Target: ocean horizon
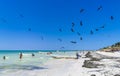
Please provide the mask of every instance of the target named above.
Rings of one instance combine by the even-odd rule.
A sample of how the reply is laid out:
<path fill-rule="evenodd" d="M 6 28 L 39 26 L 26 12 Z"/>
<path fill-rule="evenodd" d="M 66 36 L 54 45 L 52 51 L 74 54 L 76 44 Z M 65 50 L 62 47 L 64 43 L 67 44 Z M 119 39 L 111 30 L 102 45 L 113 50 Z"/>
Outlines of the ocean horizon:
<path fill-rule="evenodd" d="M 56 51 L 63 52 L 71 52 L 84 51 L 88 51 L 88 50 L 0 50 L 0 54 L 5 53 L 21 53 L 19 52 L 28 53 L 26 52 L 31 53 L 44 52 L 58 52 Z M 90 51 L 92 50 L 89 50 L 89 52 Z"/>

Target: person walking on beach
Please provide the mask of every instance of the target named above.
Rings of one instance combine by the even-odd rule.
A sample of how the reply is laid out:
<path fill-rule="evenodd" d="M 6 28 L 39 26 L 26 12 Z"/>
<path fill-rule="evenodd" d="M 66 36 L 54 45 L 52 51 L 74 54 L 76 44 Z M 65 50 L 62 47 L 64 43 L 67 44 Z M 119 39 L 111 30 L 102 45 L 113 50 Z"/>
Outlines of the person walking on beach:
<path fill-rule="evenodd" d="M 19 56 L 19 57 L 21 60 L 23 56 L 22 51 Z"/>

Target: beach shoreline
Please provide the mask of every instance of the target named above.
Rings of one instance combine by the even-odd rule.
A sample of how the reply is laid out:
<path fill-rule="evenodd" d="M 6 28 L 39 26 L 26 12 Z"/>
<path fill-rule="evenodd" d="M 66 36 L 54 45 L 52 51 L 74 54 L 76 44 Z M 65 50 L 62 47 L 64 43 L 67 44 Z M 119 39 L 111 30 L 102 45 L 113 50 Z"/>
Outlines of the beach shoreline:
<path fill-rule="evenodd" d="M 117 57 L 116 59 L 116 55 L 119 55 L 120 53 L 118 52 L 113 52 L 115 53 L 109 52 L 110 53 L 99 51 L 85 51 L 87 52 L 83 51 L 85 52 L 80 52 L 81 57 L 78 59 L 75 58 L 75 52 L 73 56 L 73 53 L 63 55 L 61 54 L 58 55 L 53 53 L 54 54 L 49 55 L 45 54 L 47 55 L 44 57 L 48 56 L 48 60 L 43 63 L 41 67 L 41 65 L 39 66 L 35 64 L 35 66 L 33 66 L 33 62 L 32 62 L 28 65 L 26 66 L 28 67 L 24 66 L 20 66 L 20 67 L 16 69 L 16 65 L 15 68 L 13 68 L 7 69 L 2 71 L 2 68 L 0 73 L 1 75 L 2 76 L 16 76 L 14 75 L 21 76 L 27 76 L 25 75 L 30 76 L 89 76 L 93 75 L 100 76 L 114 76 L 115 74 L 119 74 L 120 70 L 119 68 L 120 62 L 119 62 L 120 60 L 118 56 Z M 23 67 L 25 67 L 23 69 L 20 69 L 19 68 Z M 53 59 L 53 55 L 55 57 L 57 58 L 54 58 Z M 66 58 L 66 57 L 71 57 L 67 59 Z M 39 64 L 40 61 L 36 62 Z M 58 58 L 56 57 L 61 57 L 62 58 Z M 27 68 L 29 69 L 24 69 L 26 67 Z M 29 55 L 25 57 L 31 56 Z M 39 53 L 38 55 L 40 55 Z M 119 67 L 116 67 L 117 66 Z"/>

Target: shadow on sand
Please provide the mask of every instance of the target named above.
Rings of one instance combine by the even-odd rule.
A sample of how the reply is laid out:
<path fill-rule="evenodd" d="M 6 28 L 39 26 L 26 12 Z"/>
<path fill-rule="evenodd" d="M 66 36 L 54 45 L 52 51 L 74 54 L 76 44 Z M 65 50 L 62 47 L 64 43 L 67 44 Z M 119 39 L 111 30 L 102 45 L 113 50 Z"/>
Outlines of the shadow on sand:
<path fill-rule="evenodd" d="M 44 69 L 48 69 L 43 67 L 32 65 L 3 65 L 5 66 L 0 66 L 1 71 L 3 69 L 12 69 L 25 70 L 35 70 L 42 69 L 40 70 Z"/>

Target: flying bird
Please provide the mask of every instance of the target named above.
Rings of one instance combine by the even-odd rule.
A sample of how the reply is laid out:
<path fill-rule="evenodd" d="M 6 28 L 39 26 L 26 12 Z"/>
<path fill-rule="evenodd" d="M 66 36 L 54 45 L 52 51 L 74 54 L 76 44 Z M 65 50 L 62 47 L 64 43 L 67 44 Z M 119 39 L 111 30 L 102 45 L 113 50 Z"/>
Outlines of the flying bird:
<path fill-rule="evenodd" d="M 72 27 L 76 26 L 75 25 L 74 21 L 73 23 L 72 21 Z"/>
<path fill-rule="evenodd" d="M 80 26 L 84 25 L 83 24 L 82 20 L 81 22 L 80 20 Z"/>
<path fill-rule="evenodd" d="M 80 9 L 80 13 L 84 12 L 86 10 L 84 9 Z"/>
<path fill-rule="evenodd" d="M 80 33 L 78 31 L 77 34 L 78 35 L 80 36 Z"/>
<path fill-rule="evenodd" d="M 59 31 L 62 32 L 62 29 L 60 27 Z"/>
<path fill-rule="evenodd" d="M 80 36 L 80 40 L 83 40 L 82 36 L 81 38 Z"/>
<path fill-rule="evenodd" d="M 115 18 L 112 16 L 110 16 L 110 19 L 113 20 Z"/>
<path fill-rule="evenodd" d="M 23 14 L 19 14 L 20 17 L 23 18 L 24 18 L 24 15 Z"/>
<path fill-rule="evenodd" d="M 101 28 L 105 28 L 104 24 L 103 26 L 99 27 Z"/>
<path fill-rule="evenodd" d="M 28 28 L 28 31 L 31 31 L 31 28 Z"/>
<path fill-rule="evenodd" d="M 102 8 L 102 6 L 99 6 L 97 9 L 97 11 L 101 10 Z"/>
<path fill-rule="evenodd" d="M 74 32 L 74 30 L 75 29 L 71 28 L 71 32 Z"/>
<path fill-rule="evenodd" d="M 66 47 L 63 46 L 59 49 L 64 49 Z"/>
<path fill-rule="evenodd" d="M 92 29 L 90 32 L 91 36 L 93 33 Z"/>
<path fill-rule="evenodd" d="M 2 22 L 7 23 L 7 20 L 5 18 L 1 18 L 1 20 Z"/>
<path fill-rule="evenodd" d="M 41 40 L 44 40 L 43 36 L 41 36 Z"/>
<path fill-rule="evenodd" d="M 95 29 L 97 31 L 100 29 Z"/>
<path fill-rule="evenodd" d="M 78 42 L 74 41 L 70 41 L 71 43 L 76 44 Z"/>
<path fill-rule="evenodd" d="M 59 41 L 62 42 L 62 39 L 58 38 Z"/>

